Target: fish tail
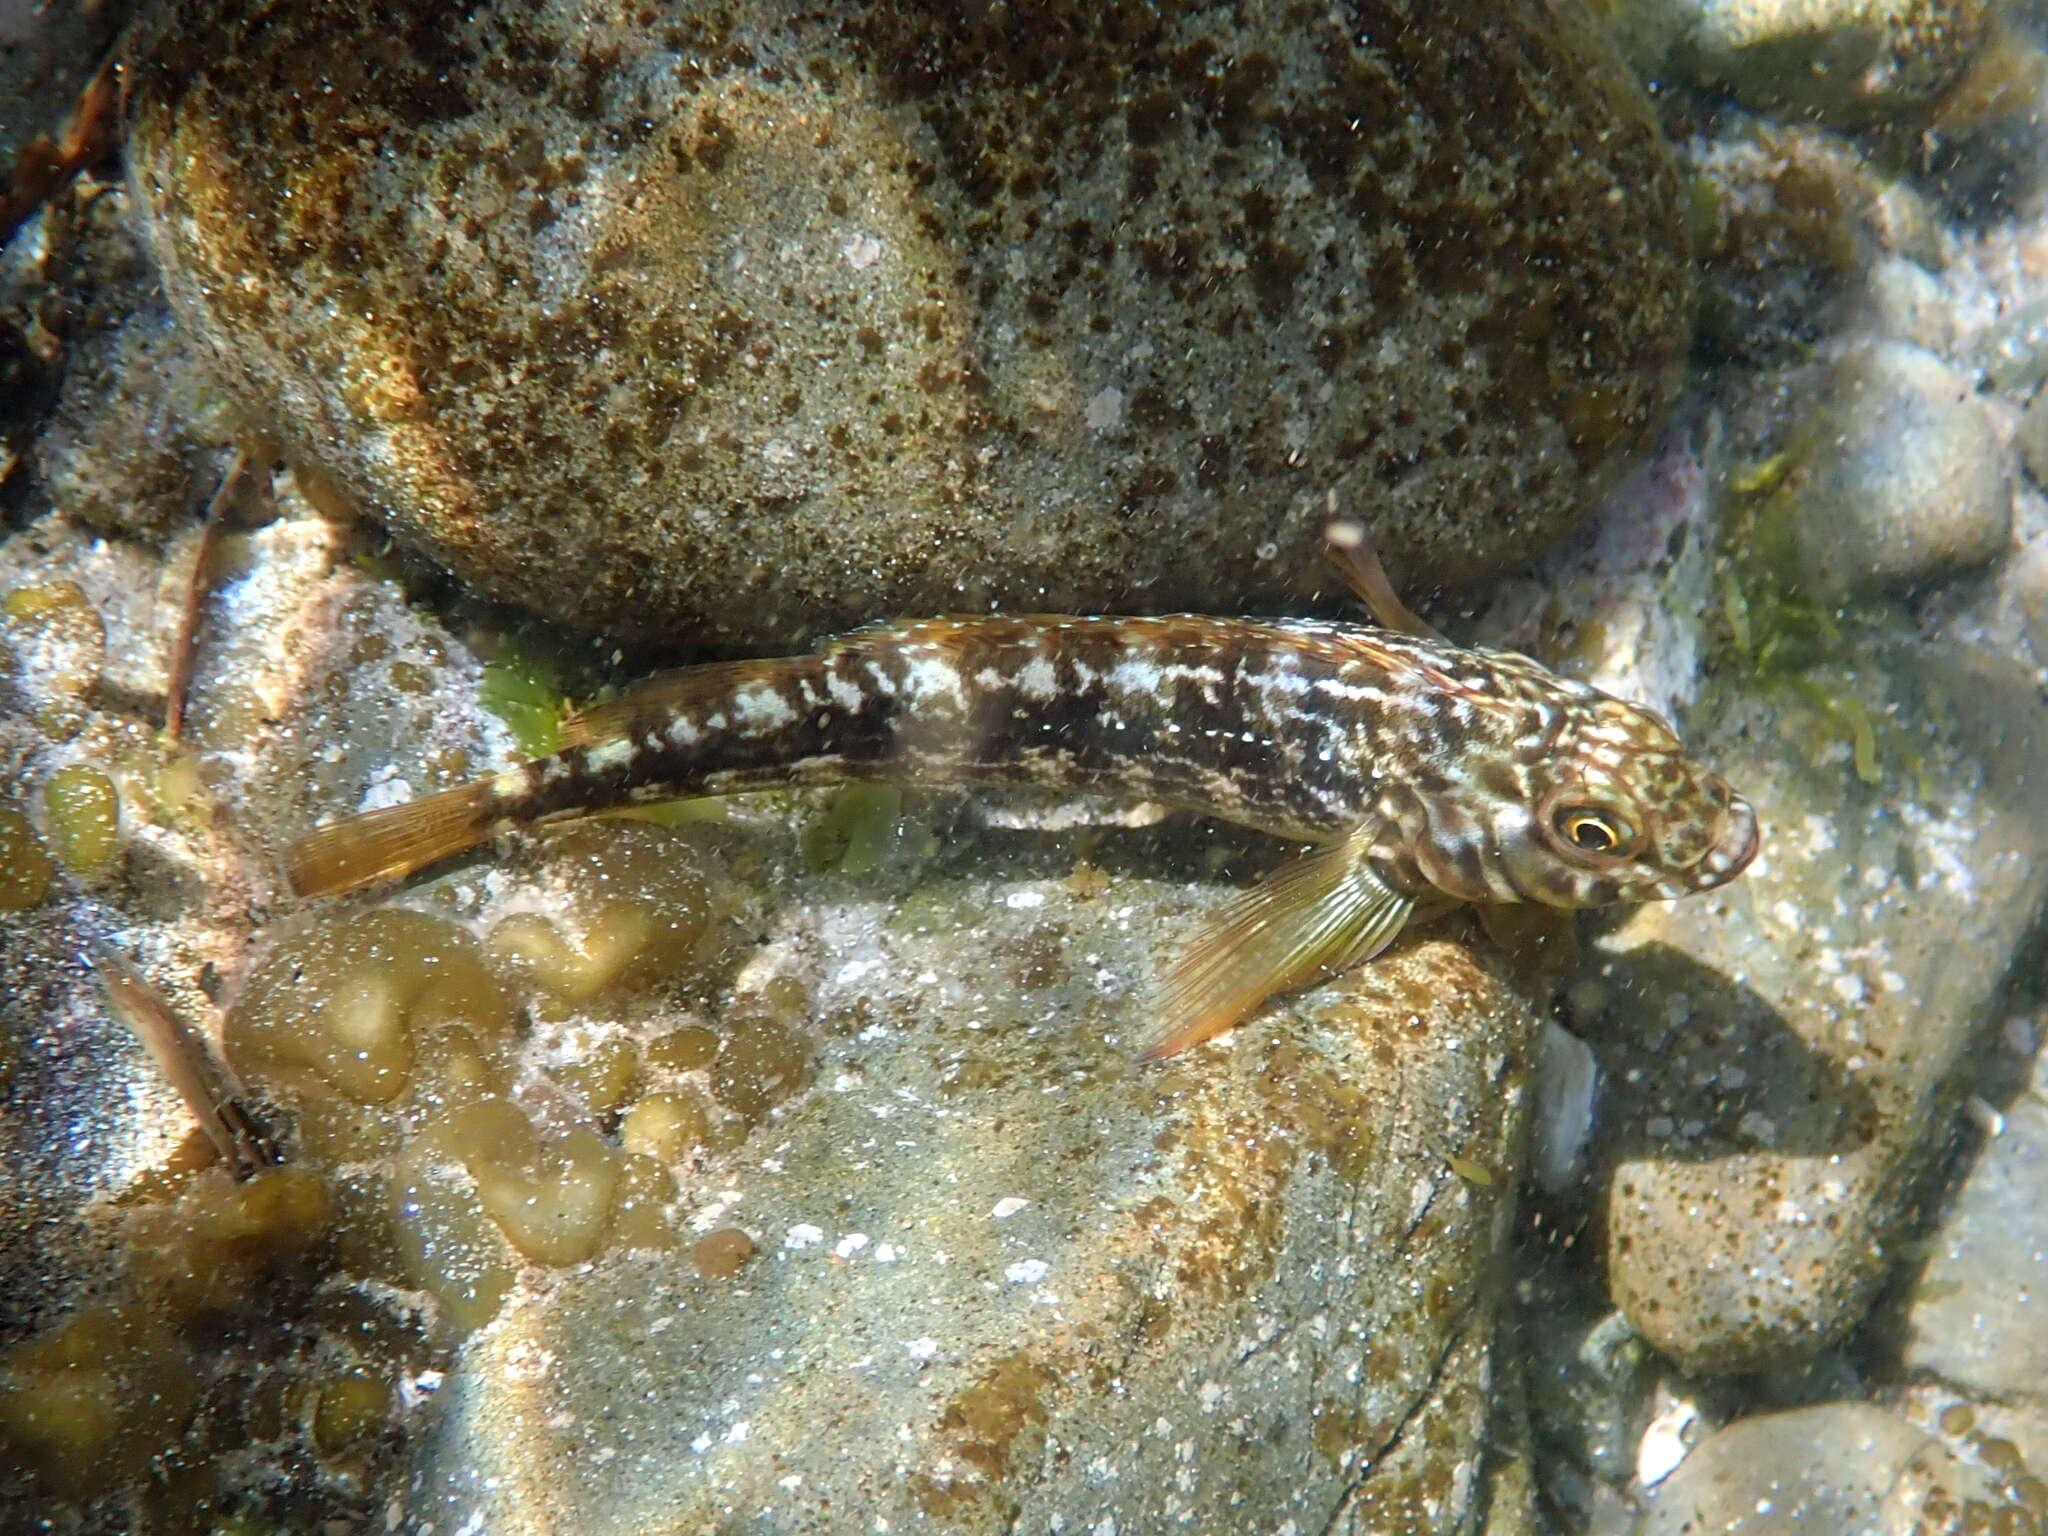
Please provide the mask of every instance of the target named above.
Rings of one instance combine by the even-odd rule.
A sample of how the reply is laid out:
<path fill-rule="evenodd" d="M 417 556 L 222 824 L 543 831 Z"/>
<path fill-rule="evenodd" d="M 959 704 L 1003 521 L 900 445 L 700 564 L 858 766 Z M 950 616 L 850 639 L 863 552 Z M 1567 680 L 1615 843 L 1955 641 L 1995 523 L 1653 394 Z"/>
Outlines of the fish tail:
<path fill-rule="evenodd" d="M 383 880 L 399 878 L 486 841 L 503 822 L 504 775 L 465 784 L 409 802 L 363 813 L 318 828 L 293 842 L 284 855 L 290 887 L 301 897 L 340 894 Z"/>

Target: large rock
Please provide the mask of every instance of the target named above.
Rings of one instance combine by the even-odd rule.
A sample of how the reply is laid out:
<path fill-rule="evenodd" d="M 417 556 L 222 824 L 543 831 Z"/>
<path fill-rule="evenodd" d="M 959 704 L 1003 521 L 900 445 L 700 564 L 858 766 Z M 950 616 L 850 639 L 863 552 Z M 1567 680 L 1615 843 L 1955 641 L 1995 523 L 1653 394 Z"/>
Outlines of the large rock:
<path fill-rule="evenodd" d="M 1224 607 L 1296 597 L 1320 585 L 1312 536 L 1328 491 L 1370 515 L 1398 571 L 1453 581 L 1511 562 L 1568 525 L 1661 413 L 1688 332 L 1690 287 L 1680 186 L 1645 104 L 1580 4 L 1381 1 L 1303 23 L 1276 6 L 1084 7 L 1006 19 L 922 4 L 417 7 L 243 2 L 190 6 L 134 71 L 131 179 L 172 303 L 255 431 L 481 587 L 553 615 L 672 643 L 779 645 L 891 611 Z"/>
<path fill-rule="evenodd" d="M 1067 1019 L 1062 987 L 1047 1002 L 1056 1027 L 958 1035 L 977 1003 L 831 1048 L 814 1091 L 721 1171 L 718 1220 L 742 1222 L 762 1251 L 734 1278 L 700 1278 L 673 1254 L 625 1256 L 520 1292 L 459 1363 L 439 1435 L 423 1449 L 410 1515 L 446 1527 L 621 1533 L 668 1526 L 742 1533 L 924 1528 L 960 1531 L 1238 1529 L 1469 1531 L 1527 1529 L 1528 1508 L 1492 1484 L 1497 1389 L 1490 1354 L 1501 1296 L 1499 1263 L 1533 1022 L 1523 1006 L 1451 942 L 1407 946 L 1317 999 L 1160 1072 L 1134 1068 L 1086 1018 Z M 986 960 L 1007 946 L 1000 920 L 969 946 L 947 925 L 900 934 L 861 986 L 949 957 L 941 991 L 987 998 Z"/>
<path fill-rule="evenodd" d="M 1706 1440 L 1657 1491 L 1634 1532 L 1636 1536 L 1785 1536 L 1816 1530 L 1857 1533 L 1861 1536 L 1913 1536 L 1932 1531 L 2026 1529 L 2033 1523 L 2030 1494 L 2013 1490 L 1992 1466 L 1960 1455 L 1937 1434 L 1873 1404 L 1843 1402 L 1752 1416 L 1725 1427 Z"/>

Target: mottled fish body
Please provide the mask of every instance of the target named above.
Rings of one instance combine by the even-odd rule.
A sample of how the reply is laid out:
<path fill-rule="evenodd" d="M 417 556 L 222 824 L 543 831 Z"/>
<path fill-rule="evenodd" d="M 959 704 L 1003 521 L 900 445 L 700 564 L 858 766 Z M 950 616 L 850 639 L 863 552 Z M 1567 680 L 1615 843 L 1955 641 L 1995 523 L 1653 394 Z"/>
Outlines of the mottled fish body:
<path fill-rule="evenodd" d="M 836 639 L 812 656 L 709 665 L 670 675 L 570 720 L 561 751 L 468 785 L 319 829 L 293 846 L 289 876 L 301 894 L 334 893 L 405 874 L 505 831 L 632 804 L 777 787 L 861 782 L 1032 787 L 1155 801 L 1318 845 L 1236 900 L 1165 978 L 1150 1055 L 1166 1054 L 1231 1026 L 1271 994 L 1371 957 L 1413 916 L 1453 902 L 1532 902 L 1564 908 L 1679 896 L 1733 879 L 1756 852 L 1756 817 L 1720 777 L 1694 761 L 1659 717 L 1515 655 L 1362 624 L 1179 617 L 968 616 L 870 627 Z"/>

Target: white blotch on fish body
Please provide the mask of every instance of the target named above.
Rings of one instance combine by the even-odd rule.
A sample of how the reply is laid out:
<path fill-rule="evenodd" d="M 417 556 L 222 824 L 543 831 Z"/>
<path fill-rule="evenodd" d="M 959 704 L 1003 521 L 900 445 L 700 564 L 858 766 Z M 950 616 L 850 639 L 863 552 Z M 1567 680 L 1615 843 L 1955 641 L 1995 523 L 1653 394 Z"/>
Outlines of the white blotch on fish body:
<path fill-rule="evenodd" d="M 583 761 L 586 768 L 598 772 L 605 772 L 624 767 L 632 762 L 637 750 L 635 743 L 629 738 L 620 738 L 604 742 L 586 751 Z"/>
<path fill-rule="evenodd" d="M 757 730 L 771 730 L 794 723 L 797 713 L 776 689 L 766 684 L 756 683 L 742 689 L 734 696 L 734 711 L 741 725 Z"/>

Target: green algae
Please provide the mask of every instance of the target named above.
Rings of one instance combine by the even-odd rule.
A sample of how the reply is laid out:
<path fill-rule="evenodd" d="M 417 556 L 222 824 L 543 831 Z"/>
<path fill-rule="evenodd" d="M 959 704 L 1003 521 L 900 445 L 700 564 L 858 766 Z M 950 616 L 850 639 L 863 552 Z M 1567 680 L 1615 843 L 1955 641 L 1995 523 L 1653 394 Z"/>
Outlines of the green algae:
<path fill-rule="evenodd" d="M 881 866 L 898 837 L 904 810 L 905 792 L 899 785 L 852 785 L 836 792 L 823 812 L 806 825 L 800 841 L 805 866 L 814 873 L 833 871 L 851 875 L 869 875 Z"/>
<path fill-rule="evenodd" d="M 1719 582 L 1721 632 L 1733 666 L 1763 692 L 1787 695 L 1821 715 L 1825 731 L 1849 745 L 1853 770 L 1861 783 L 1874 786 L 1885 782 L 1884 757 L 1925 781 L 1925 765 L 1902 736 L 1872 715 L 1847 685 L 1830 682 L 1826 674 L 1851 665 L 1870 637 L 1897 626 L 1898 604 L 1871 597 L 1848 603 L 1819 598 L 1799 582 L 1790 529 L 1800 513 L 1797 472 L 1806 459 L 1808 447 L 1797 434 L 1785 449 L 1730 475 L 1727 487 L 1732 499 Z"/>
<path fill-rule="evenodd" d="M 44 898 L 55 867 L 28 818 L 11 805 L 0 801 L 0 910 L 23 910 L 39 904 Z"/>
<path fill-rule="evenodd" d="M 484 664 L 479 696 L 480 705 L 505 724 L 525 754 L 532 757 L 546 756 L 561 747 L 561 725 L 569 710 L 562 689 L 560 675 L 554 665 L 510 640 L 501 643 L 496 656 Z"/>
<path fill-rule="evenodd" d="M 45 784 L 43 796 L 50 842 L 59 863 L 71 873 L 89 878 L 102 874 L 113 864 L 120 849 L 120 801 L 118 791 L 108 775 L 96 767 L 80 764 L 57 770 Z"/>

